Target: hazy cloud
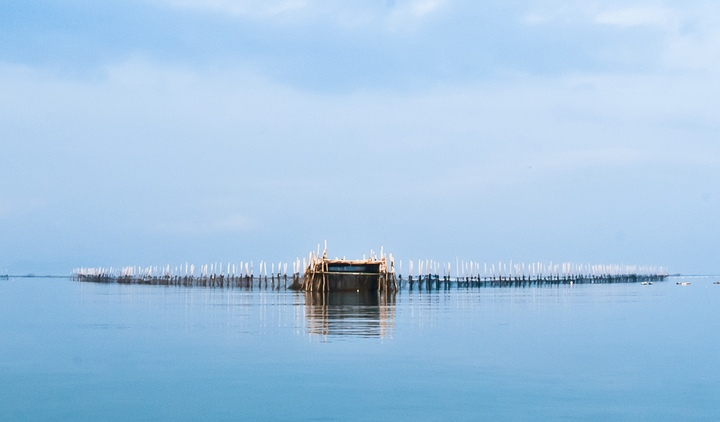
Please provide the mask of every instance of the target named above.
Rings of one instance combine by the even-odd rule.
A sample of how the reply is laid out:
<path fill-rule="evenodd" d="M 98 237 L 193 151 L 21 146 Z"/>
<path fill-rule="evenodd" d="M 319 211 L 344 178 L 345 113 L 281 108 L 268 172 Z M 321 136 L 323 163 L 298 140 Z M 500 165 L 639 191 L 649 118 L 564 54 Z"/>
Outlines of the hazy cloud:
<path fill-rule="evenodd" d="M 219 234 L 227 235 L 228 234 L 236 234 L 245 232 L 258 228 L 257 223 L 252 219 L 244 215 L 237 214 L 224 217 L 208 220 L 186 221 L 175 221 L 159 223 L 156 227 L 158 231 L 168 234 L 179 235 L 206 236 L 211 236 Z"/>

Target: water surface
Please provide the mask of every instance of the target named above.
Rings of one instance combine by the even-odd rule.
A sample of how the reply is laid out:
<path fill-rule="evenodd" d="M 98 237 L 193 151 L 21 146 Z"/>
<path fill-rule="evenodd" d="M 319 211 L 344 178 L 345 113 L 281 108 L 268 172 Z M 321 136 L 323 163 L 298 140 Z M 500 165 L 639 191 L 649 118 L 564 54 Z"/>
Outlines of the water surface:
<path fill-rule="evenodd" d="M 530 420 L 547 419 L 720 420 L 720 285 L 713 284 L 717 277 L 702 278 L 675 278 L 648 286 L 637 284 L 572 285 L 408 291 L 379 296 L 375 294 L 322 295 L 288 291 L 171 287 L 89 283 L 43 278 L 0 280 L 0 420 L 201 420 L 272 419 L 276 420 L 481 419 Z M 689 286 L 678 286 L 676 281 L 692 281 Z"/>

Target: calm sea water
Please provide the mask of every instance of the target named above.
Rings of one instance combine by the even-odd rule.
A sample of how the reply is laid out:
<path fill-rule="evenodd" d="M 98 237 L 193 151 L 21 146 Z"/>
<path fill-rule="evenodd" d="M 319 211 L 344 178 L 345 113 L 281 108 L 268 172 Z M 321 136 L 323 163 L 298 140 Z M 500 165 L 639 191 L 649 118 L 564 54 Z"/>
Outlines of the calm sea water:
<path fill-rule="evenodd" d="M 0 420 L 388 420 L 497 420 L 720 420 L 720 285 L 713 284 L 719 277 L 699 278 L 675 278 L 648 286 L 629 284 L 402 291 L 393 297 L 372 295 L 316 296 L 286 291 L 168 287 L 88 283 L 46 278 L 0 280 Z M 692 281 L 688 286 L 675 285 L 677 281 Z"/>

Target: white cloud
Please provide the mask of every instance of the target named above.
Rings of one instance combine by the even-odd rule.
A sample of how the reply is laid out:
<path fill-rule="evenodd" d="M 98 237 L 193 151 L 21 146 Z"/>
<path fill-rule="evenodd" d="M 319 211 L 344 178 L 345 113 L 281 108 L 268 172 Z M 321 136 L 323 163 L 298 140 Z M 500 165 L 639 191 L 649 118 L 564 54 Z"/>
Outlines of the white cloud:
<path fill-rule="evenodd" d="M 399 0 L 387 5 L 376 2 L 354 1 L 337 2 L 320 0 L 145 0 L 155 2 L 161 2 L 172 7 L 210 11 L 261 20 L 281 19 L 286 21 L 307 20 L 318 20 L 328 22 L 335 26 L 350 28 L 361 26 L 373 27 L 381 25 L 390 30 L 414 28 L 416 24 L 442 9 L 448 0 Z"/>
<path fill-rule="evenodd" d="M 235 15 L 252 16 L 256 17 L 296 12 L 307 8 L 310 4 L 310 0 L 161 0 L 173 6 L 182 8 L 203 9 Z"/>
<path fill-rule="evenodd" d="M 445 2 L 444 0 L 416 0 L 409 3 L 410 8 L 415 15 L 421 17 L 433 12 L 441 7 Z"/>
<path fill-rule="evenodd" d="M 593 5 L 584 3 L 572 4 L 566 4 L 566 2 L 560 5 L 552 4 L 539 4 L 531 7 L 520 19 L 528 24 L 532 25 L 536 24 L 569 23 L 586 21 L 588 17 L 595 13 L 595 8 Z"/>
<path fill-rule="evenodd" d="M 441 10 L 446 3 L 446 0 L 408 0 L 397 2 L 394 6 L 381 17 L 384 21 L 385 28 L 391 31 L 399 31 L 413 30 L 422 22 Z"/>
<path fill-rule="evenodd" d="M 663 53 L 663 64 L 674 70 L 680 69 L 685 70 L 706 70 L 716 73 L 720 71 L 720 25 L 720 4 L 714 3 L 709 5 L 676 13 L 677 17 L 677 25 L 668 34 L 666 38 L 666 47 Z"/>
<path fill-rule="evenodd" d="M 523 16 L 523 20 L 529 24 L 567 23 L 571 24 L 591 22 L 598 24 L 623 27 L 644 26 L 667 26 L 672 24 L 677 14 L 675 10 L 663 7 L 627 6 L 619 8 L 612 8 L 608 6 L 602 7 L 597 4 L 589 3 L 581 3 L 572 5 L 565 4 L 559 5 L 541 5 L 531 9 Z"/>
<path fill-rule="evenodd" d="M 622 8 L 598 13 L 595 17 L 595 22 L 600 24 L 624 27 L 645 26 L 655 26 L 664 27 L 671 23 L 672 19 L 672 12 L 664 8 Z"/>
<path fill-rule="evenodd" d="M 656 6 L 646 2 L 627 2 L 620 8 L 618 3 L 605 4 L 589 3 L 569 6 L 550 1 L 541 3 L 532 8 L 522 17 L 523 22 L 529 25 L 567 25 L 572 28 L 581 25 L 593 24 L 620 31 L 634 28 L 650 30 L 641 38 L 628 31 L 619 42 L 613 41 L 601 45 L 595 52 L 595 57 L 605 61 L 648 64 L 654 66 L 654 73 L 682 70 L 718 72 L 720 67 L 720 4 L 711 2 L 697 2 L 675 5 L 668 1 L 662 6 Z"/>
<path fill-rule="evenodd" d="M 677 34 L 669 39 L 667 43 L 667 47 L 664 53 L 663 60 L 664 64 L 673 69 L 711 69 L 716 72 L 720 71 L 720 31 L 711 32 L 709 31 L 701 34 Z"/>

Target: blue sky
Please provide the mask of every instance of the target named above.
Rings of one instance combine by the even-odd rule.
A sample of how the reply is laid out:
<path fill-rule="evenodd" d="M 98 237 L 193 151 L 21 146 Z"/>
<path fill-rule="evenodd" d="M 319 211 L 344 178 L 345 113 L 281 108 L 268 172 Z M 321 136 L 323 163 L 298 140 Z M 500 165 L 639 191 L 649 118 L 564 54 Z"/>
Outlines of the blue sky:
<path fill-rule="evenodd" d="M 660 265 L 681 273 L 720 273 L 720 141 L 720 5 L 711 1 L 621 1 L 593 2 L 541 1 L 476 2 L 444 0 L 350 1 L 137 0 L 115 1 L 0 1 L 0 271 L 68 274 L 74 267 L 294 260 L 327 238 L 331 255 L 354 257 L 383 246 L 401 259 L 570 262 Z"/>

